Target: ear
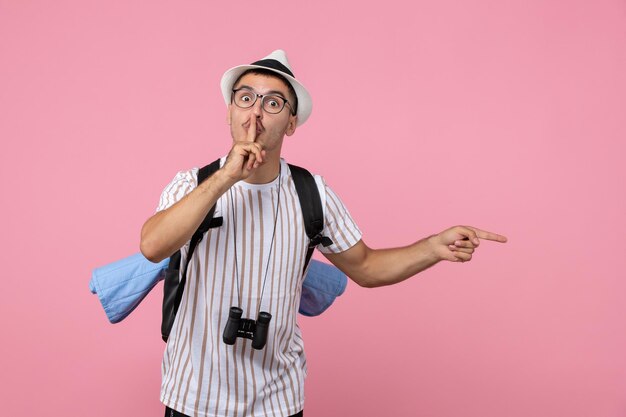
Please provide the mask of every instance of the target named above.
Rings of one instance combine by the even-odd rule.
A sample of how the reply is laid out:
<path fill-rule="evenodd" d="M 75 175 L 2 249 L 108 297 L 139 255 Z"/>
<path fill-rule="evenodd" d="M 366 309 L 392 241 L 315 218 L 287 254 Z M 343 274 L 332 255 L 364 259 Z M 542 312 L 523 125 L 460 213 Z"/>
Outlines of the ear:
<path fill-rule="evenodd" d="M 285 133 L 288 136 L 294 135 L 292 134 L 295 133 L 297 125 L 297 116 L 290 115 L 289 120 L 289 122 Z"/>
<path fill-rule="evenodd" d="M 232 122 L 231 117 L 231 108 L 232 104 L 229 104 L 227 107 L 227 124 L 230 125 L 231 125 Z"/>

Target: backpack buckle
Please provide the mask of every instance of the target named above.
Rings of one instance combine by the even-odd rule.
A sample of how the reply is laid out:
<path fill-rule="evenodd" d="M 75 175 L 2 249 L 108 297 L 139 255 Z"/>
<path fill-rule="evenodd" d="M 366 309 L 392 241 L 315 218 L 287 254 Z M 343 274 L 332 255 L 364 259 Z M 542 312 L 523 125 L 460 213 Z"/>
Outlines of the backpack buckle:
<path fill-rule="evenodd" d="M 333 244 L 333 241 L 329 238 L 319 233 L 309 241 L 309 248 L 314 248 L 320 244 L 320 243 L 325 247 L 327 247 Z"/>

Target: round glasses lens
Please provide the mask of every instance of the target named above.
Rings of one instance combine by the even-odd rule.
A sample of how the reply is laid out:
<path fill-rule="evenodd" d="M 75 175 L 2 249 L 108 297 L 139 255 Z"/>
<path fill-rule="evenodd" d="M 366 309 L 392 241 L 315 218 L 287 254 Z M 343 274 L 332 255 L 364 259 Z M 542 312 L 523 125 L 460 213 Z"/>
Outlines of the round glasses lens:
<path fill-rule="evenodd" d="M 263 108 L 266 112 L 274 114 L 279 113 L 283 108 L 285 104 L 285 100 L 282 97 L 274 95 L 263 96 Z"/>
<path fill-rule="evenodd" d="M 256 99 L 256 94 L 249 90 L 245 89 L 239 89 L 234 94 L 234 101 L 237 106 L 242 108 L 246 108 L 251 107 L 255 103 Z"/>

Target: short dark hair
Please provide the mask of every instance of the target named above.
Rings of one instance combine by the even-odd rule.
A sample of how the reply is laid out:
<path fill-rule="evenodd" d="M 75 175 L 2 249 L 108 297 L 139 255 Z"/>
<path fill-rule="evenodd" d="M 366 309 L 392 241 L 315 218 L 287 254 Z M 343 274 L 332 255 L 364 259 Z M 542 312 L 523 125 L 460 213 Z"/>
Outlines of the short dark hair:
<path fill-rule="evenodd" d="M 278 73 L 268 69 L 258 68 L 253 68 L 245 71 L 237 78 L 233 84 L 233 89 L 245 75 L 252 74 L 278 78 L 280 80 L 285 84 L 288 89 L 288 92 L 291 97 L 288 99 L 292 109 L 292 115 L 297 115 L 298 101 L 297 95 L 293 87 L 289 81 L 285 77 Z"/>

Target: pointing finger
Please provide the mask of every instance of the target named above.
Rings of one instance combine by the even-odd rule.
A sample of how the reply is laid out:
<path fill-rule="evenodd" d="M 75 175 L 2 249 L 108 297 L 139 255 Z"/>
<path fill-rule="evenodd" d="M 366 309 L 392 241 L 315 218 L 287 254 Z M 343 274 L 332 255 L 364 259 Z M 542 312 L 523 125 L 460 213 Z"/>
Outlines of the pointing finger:
<path fill-rule="evenodd" d="M 486 231 L 476 228 L 468 226 L 467 228 L 468 228 L 474 231 L 479 238 L 498 242 L 503 243 L 507 242 L 508 239 L 505 236 L 490 232 Z"/>

